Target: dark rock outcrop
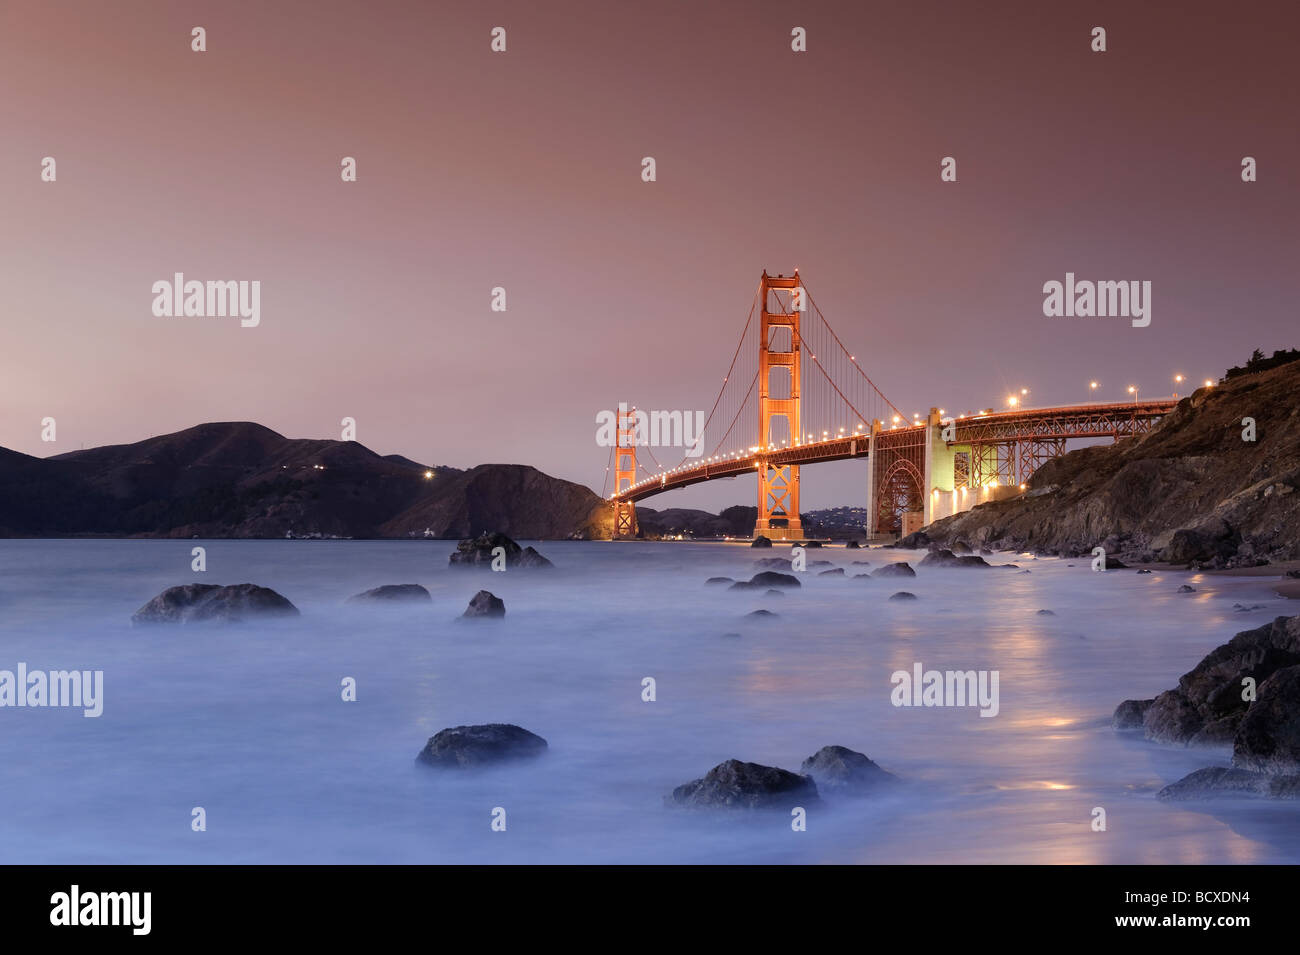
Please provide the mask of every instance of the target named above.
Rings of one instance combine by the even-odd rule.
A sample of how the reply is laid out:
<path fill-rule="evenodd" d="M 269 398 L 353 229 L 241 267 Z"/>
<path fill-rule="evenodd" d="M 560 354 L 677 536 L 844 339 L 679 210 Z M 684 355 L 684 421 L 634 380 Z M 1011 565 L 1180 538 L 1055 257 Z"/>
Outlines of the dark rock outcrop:
<path fill-rule="evenodd" d="M 812 778 L 821 792 L 849 795 L 869 795 L 899 781 L 897 776 L 884 770 L 865 755 L 842 746 L 832 745 L 824 747 L 811 757 L 804 760 L 800 769 L 801 773 Z"/>
<path fill-rule="evenodd" d="M 837 576 L 841 577 L 845 576 L 845 572 L 843 568 L 834 568 L 832 569 L 824 570 L 819 572 L 818 576 L 824 577 L 829 576 Z"/>
<path fill-rule="evenodd" d="M 546 740 L 514 724 L 484 724 L 443 729 L 428 741 L 417 757 L 418 762 L 438 768 L 469 768 L 516 760 L 534 758 L 545 752 L 549 748 Z"/>
<path fill-rule="evenodd" d="M 1128 700 L 1121 702 L 1114 712 L 1112 719 L 1112 724 L 1115 729 L 1123 731 L 1143 731 L 1144 718 L 1147 711 L 1153 703 L 1154 699 L 1146 700 Z"/>
<path fill-rule="evenodd" d="M 967 554 L 963 556 L 959 556 L 949 549 L 938 548 L 930 551 L 920 562 L 919 566 L 929 566 L 949 568 L 986 567 L 992 566 L 980 556 Z"/>
<path fill-rule="evenodd" d="M 1146 738 L 1161 742 L 1192 744 L 1228 742 L 1232 740 L 1251 703 L 1243 698 L 1245 678 L 1254 679 L 1260 703 L 1264 701 L 1264 683 L 1280 670 L 1300 664 L 1300 616 L 1280 618 L 1261 627 L 1241 632 L 1206 656 L 1198 665 L 1180 678 L 1178 686 L 1157 696 L 1143 718 Z M 1290 687 L 1290 683 L 1282 682 L 1278 688 Z"/>
<path fill-rule="evenodd" d="M 467 618 L 496 618 L 503 617 L 506 612 L 504 602 L 493 594 L 485 590 L 480 590 L 470 601 L 462 617 Z"/>
<path fill-rule="evenodd" d="M 1233 765 L 1237 768 L 1275 774 L 1300 774 L 1300 665 L 1279 669 L 1257 686 L 1257 699 L 1249 705 L 1237 728 L 1233 743 Z"/>
<path fill-rule="evenodd" d="M 477 567 L 490 568 L 493 561 L 493 552 L 498 548 L 502 549 L 506 567 L 529 568 L 552 567 L 552 563 L 531 547 L 522 548 L 513 540 L 501 532 L 484 533 L 476 538 L 459 540 L 456 551 L 449 556 L 449 565 L 459 567 Z"/>
<path fill-rule="evenodd" d="M 798 588 L 802 586 L 799 581 L 794 575 L 770 571 L 764 571 L 756 574 L 748 581 L 738 581 L 730 586 L 728 590 L 743 590 L 773 587 L 780 588 Z"/>
<path fill-rule="evenodd" d="M 906 562 L 896 562 L 884 565 L 873 572 L 871 576 L 879 578 L 894 577 L 915 577 L 917 572 Z"/>
<path fill-rule="evenodd" d="M 893 593 L 888 599 L 891 601 L 912 601 L 918 599 L 916 595 L 912 593 L 903 591 Z"/>
<path fill-rule="evenodd" d="M 665 804 L 671 807 L 707 809 L 756 809 L 789 810 L 797 806 L 806 807 L 820 802 L 816 785 L 810 777 L 774 767 L 731 759 L 716 766 L 703 777 L 677 787 L 665 799 Z"/>
<path fill-rule="evenodd" d="M 132 624 L 175 623 L 186 624 L 207 621 L 237 622 L 257 617 L 296 616 L 300 613 L 291 602 L 273 590 L 248 583 L 238 585 L 224 586 L 204 584 L 188 584 L 168 588 L 147 603 L 132 615 Z"/>
<path fill-rule="evenodd" d="M 1207 767 L 1195 771 L 1177 781 L 1162 788 L 1157 794 L 1158 799 L 1169 801 L 1185 801 L 1233 797 L 1262 797 L 1276 799 L 1300 799 L 1300 774 L 1274 775 L 1235 768 L 1219 767 Z"/>
<path fill-rule="evenodd" d="M 768 548 L 772 547 L 772 543 L 770 539 L 764 536 L 760 535 L 754 538 L 750 546 L 753 548 Z"/>
<path fill-rule="evenodd" d="M 347 599 L 346 603 L 383 602 L 409 602 L 413 601 L 430 602 L 431 598 L 428 590 L 419 584 L 398 584 L 396 585 L 383 585 L 352 596 Z"/>

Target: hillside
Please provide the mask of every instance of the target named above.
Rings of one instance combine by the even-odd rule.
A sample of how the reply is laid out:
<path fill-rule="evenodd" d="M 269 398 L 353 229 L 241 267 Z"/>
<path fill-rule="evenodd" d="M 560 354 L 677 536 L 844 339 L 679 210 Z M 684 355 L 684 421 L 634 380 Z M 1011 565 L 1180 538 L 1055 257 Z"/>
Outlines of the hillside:
<path fill-rule="evenodd" d="M 938 521 L 899 543 L 903 546 L 964 544 L 1072 556 L 1084 555 L 1099 545 L 1123 557 L 1214 567 L 1245 566 L 1300 556 L 1300 373 L 1300 360 L 1258 372 L 1235 375 L 1186 398 L 1147 435 L 1074 451 L 1045 464 L 1033 477 L 1024 496 L 983 505 L 968 512 Z M 1256 441 L 1242 440 L 1245 418 L 1254 419 Z"/>
<path fill-rule="evenodd" d="M 493 528 L 515 536 L 537 538 L 568 537 L 582 529 L 600 499 L 588 489 L 518 465 L 485 465 L 469 471 L 422 465 L 398 455 L 383 457 L 355 442 L 287 438 L 253 422 L 211 423 L 130 444 L 88 449 L 41 459 L 0 448 L 0 536 L 106 536 L 282 538 L 288 534 L 357 537 L 458 536 Z"/>

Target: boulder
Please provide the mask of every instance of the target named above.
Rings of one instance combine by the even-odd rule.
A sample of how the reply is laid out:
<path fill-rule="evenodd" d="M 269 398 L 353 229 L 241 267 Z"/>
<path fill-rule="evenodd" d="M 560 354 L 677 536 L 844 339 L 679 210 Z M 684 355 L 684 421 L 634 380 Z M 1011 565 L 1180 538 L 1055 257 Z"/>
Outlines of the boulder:
<path fill-rule="evenodd" d="M 896 562 L 884 565 L 872 573 L 872 577 L 915 577 L 917 572 L 906 562 Z"/>
<path fill-rule="evenodd" d="M 546 740 L 514 724 L 484 724 L 443 729 L 428 741 L 417 757 L 417 761 L 429 766 L 441 768 L 468 768 L 515 760 L 533 758 L 545 752 L 549 748 Z"/>
<path fill-rule="evenodd" d="M 1240 769 L 1277 774 L 1300 774 L 1300 665 L 1278 669 L 1257 686 L 1255 702 L 1251 703 L 1238 723 L 1233 742 L 1233 766 Z"/>
<path fill-rule="evenodd" d="M 714 586 L 727 584 L 731 584 L 735 582 L 732 578 L 724 576 L 709 577 L 705 582 L 706 585 Z"/>
<path fill-rule="evenodd" d="M 770 539 L 764 536 L 760 535 L 755 537 L 750 546 L 753 548 L 768 548 L 772 547 L 772 543 Z"/>
<path fill-rule="evenodd" d="M 1280 617 L 1262 627 L 1241 632 L 1206 656 L 1198 665 L 1180 678 L 1178 686 L 1157 696 L 1143 718 L 1146 738 L 1161 742 L 1184 743 L 1225 742 L 1232 739 L 1248 709 L 1267 701 L 1262 692 L 1264 683 L 1278 671 L 1300 664 L 1300 616 L 1288 618 Z M 1242 699 L 1243 679 L 1254 678 L 1259 702 L 1252 704 Z M 1275 688 L 1283 694 L 1291 692 L 1288 678 L 1279 681 Z M 1267 722 L 1270 731 L 1284 731 L 1284 723 Z"/>
<path fill-rule="evenodd" d="M 891 601 L 909 601 L 918 599 L 915 594 L 909 592 L 901 591 L 893 593 L 888 599 Z"/>
<path fill-rule="evenodd" d="M 1191 593 L 1196 592 L 1196 588 L 1190 585 L 1183 584 L 1179 587 L 1177 593 Z"/>
<path fill-rule="evenodd" d="M 764 571 L 756 574 L 747 582 L 736 582 L 730 586 L 728 590 L 742 590 L 773 587 L 799 588 L 801 584 L 794 575 L 770 571 Z"/>
<path fill-rule="evenodd" d="M 427 589 L 417 584 L 399 584 L 395 585 L 383 585 L 352 596 L 347 599 L 346 603 L 381 602 L 408 602 L 412 601 L 431 602 L 431 597 Z"/>
<path fill-rule="evenodd" d="M 248 583 L 238 585 L 224 586 L 205 584 L 187 584 L 168 588 L 153 598 L 132 615 L 132 624 L 175 623 L 186 624 L 214 620 L 236 622 L 255 617 L 298 616 L 300 612 L 291 602 L 273 590 Z"/>
<path fill-rule="evenodd" d="M 1116 730 L 1127 731 L 1141 731 L 1143 727 L 1143 721 L 1146 713 L 1155 699 L 1147 700 L 1125 700 L 1115 710 L 1112 719 L 1112 725 Z"/>
<path fill-rule="evenodd" d="M 927 554 L 920 562 L 920 566 L 954 567 L 958 568 L 967 567 L 987 567 L 991 566 L 982 557 L 974 555 L 957 556 L 951 550 L 943 549 L 936 549 Z"/>
<path fill-rule="evenodd" d="M 1185 801 L 1209 799 L 1227 796 L 1285 799 L 1300 799 L 1300 774 L 1274 775 L 1235 768 L 1219 767 L 1207 767 L 1193 772 L 1174 783 L 1167 785 L 1157 792 L 1157 799 L 1169 801 Z"/>
<path fill-rule="evenodd" d="M 531 547 L 523 548 L 507 536 L 499 532 L 481 534 L 478 538 L 460 540 L 455 551 L 449 556 L 449 565 L 460 567 L 491 567 L 493 560 L 493 551 L 500 547 L 504 553 L 506 567 L 531 568 L 553 567 L 552 563 Z"/>
<path fill-rule="evenodd" d="M 502 600 L 486 590 L 480 590 L 470 601 L 462 618 L 497 618 L 505 616 L 505 606 Z"/>
<path fill-rule="evenodd" d="M 832 745 L 824 747 L 811 757 L 804 760 L 800 769 L 801 773 L 812 778 L 820 791 L 848 795 L 869 795 L 899 781 L 898 777 L 882 769 L 865 755 L 842 746 Z"/>
<path fill-rule="evenodd" d="M 819 802 L 817 787 L 812 778 L 774 767 L 731 759 L 716 766 L 703 777 L 676 787 L 670 795 L 665 797 L 665 804 L 671 807 L 703 809 L 767 809 L 788 811 L 797 806 L 806 808 Z"/>
<path fill-rule="evenodd" d="M 850 540 L 846 542 L 845 547 L 847 549 L 859 549 L 861 545 L 858 541 L 854 540 Z"/>

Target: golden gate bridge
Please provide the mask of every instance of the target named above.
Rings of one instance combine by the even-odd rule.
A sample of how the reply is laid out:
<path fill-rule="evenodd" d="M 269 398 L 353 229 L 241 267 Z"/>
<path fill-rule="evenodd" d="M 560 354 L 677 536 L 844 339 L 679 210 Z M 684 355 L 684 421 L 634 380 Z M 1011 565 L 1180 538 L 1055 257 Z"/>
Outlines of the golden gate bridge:
<path fill-rule="evenodd" d="M 613 511 L 613 537 L 636 537 L 636 501 L 707 480 L 756 474 L 758 511 L 753 535 L 776 540 L 804 540 L 799 501 L 801 467 L 828 461 L 867 457 L 867 538 L 883 533 L 909 534 L 925 525 L 978 504 L 1023 492 L 1026 481 L 1045 461 L 1064 453 L 1067 440 L 1125 437 L 1146 432 L 1176 405 L 1177 397 L 992 411 L 950 416 L 937 406 L 909 420 L 876 386 L 827 321 L 796 269 L 792 276 L 762 274 L 741 336 L 697 444 L 669 467 L 660 462 L 640 431 L 636 409 L 620 405 L 604 492 Z M 652 472 L 642 457 L 648 457 L 658 469 Z"/>

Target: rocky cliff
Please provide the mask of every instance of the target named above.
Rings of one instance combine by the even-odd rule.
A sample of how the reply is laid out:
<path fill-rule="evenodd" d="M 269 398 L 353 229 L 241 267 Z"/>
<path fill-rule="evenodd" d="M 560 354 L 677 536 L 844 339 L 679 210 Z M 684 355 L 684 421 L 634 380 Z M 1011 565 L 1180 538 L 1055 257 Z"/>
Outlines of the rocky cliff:
<path fill-rule="evenodd" d="M 899 543 L 909 547 L 961 544 L 1074 556 L 1085 555 L 1098 545 L 1119 556 L 1212 567 L 1252 565 L 1300 556 L 1300 364 L 1296 360 L 1265 371 L 1228 377 L 1217 386 L 1203 388 L 1186 398 L 1148 434 L 1109 445 L 1079 449 L 1045 464 L 1033 477 L 1024 495 L 940 520 Z"/>

